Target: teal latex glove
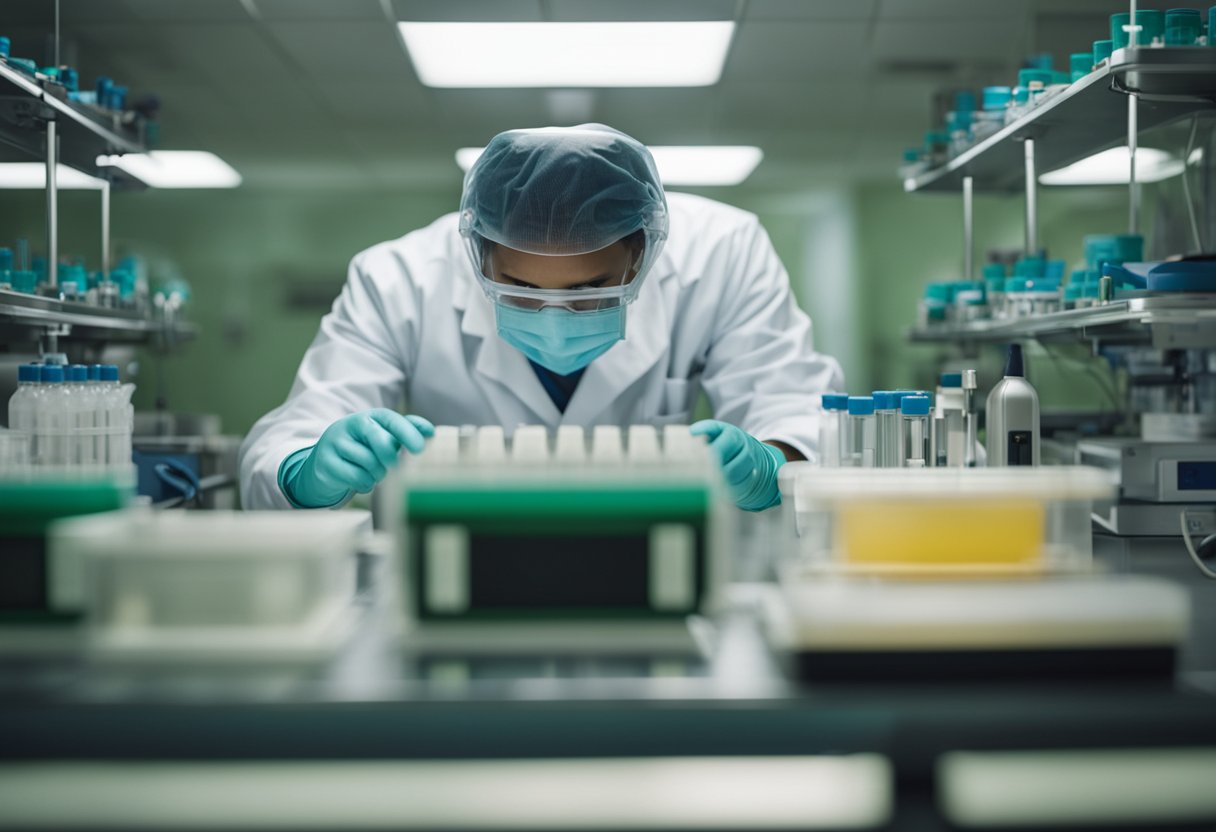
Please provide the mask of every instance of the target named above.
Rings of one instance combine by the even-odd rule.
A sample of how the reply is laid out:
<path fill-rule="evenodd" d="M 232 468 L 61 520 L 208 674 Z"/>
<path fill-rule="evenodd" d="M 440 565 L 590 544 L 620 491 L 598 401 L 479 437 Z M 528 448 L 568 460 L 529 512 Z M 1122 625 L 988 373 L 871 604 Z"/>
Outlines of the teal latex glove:
<path fill-rule="evenodd" d="M 356 413 L 340 419 L 328 427 L 314 446 L 297 451 L 285 459 L 279 470 L 279 487 L 295 506 L 305 508 L 318 508 L 334 506 L 347 499 L 354 492 L 369 493 L 396 463 L 402 448 L 416 454 L 423 450 L 426 439 L 434 434 L 434 425 L 419 416 L 405 416 L 392 410 L 380 408 Z"/>
<path fill-rule="evenodd" d="M 710 448 L 722 467 L 727 485 L 737 506 L 748 511 L 760 511 L 780 504 L 777 476 L 778 469 L 786 460 L 784 454 L 776 448 L 761 442 L 736 426 L 716 420 L 703 420 L 691 425 L 690 432 L 694 435 L 708 437 Z"/>

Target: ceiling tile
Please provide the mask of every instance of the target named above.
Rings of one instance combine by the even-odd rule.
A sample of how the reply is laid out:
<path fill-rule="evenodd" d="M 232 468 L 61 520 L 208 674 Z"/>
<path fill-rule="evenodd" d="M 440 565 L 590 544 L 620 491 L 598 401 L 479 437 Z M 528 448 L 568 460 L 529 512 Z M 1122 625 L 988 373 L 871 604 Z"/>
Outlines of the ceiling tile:
<path fill-rule="evenodd" d="M 746 13 L 746 19 L 752 21 L 775 20 L 868 20 L 875 15 L 878 5 L 878 0 L 849 0 L 845 2 L 838 0 L 750 0 Z"/>
<path fill-rule="evenodd" d="M 540 0 L 463 0 L 459 4 L 448 0 L 392 0 L 392 5 L 397 21 L 454 21 L 471 22 L 494 21 L 539 21 L 543 19 Z"/>
<path fill-rule="evenodd" d="M 859 71 L 867 65 L 866 42 L 868 24 L 835 22 L 813 23 L 806 22 L 768 23 L 745 22 L 739 28 L 724 71 L 724 78 L 732 80 L 775 80 L 807 77 L 812 72 L 826 73 L 825 77 L 838 77 L 842 73 Z"/>
<path fill-rule="evenodd" d="M 350 20 L 385 21 L 385 11 L 378 0 L 249 0 L 263 19 L 268 21 L 291 20 Z"/>
<path fill-rule="evenodd" d="M 988 21 L 972 19 L 929 21 L 892 20 L 880 18 L 874 29 L 872 52 L 874 60 L 880 62 L 889 61 L 1004 62 L 1010 54 L 1021 51 L 1026 22 L 1021 20 L 1003 27 L 998 38 L 994 34 Z"/>
<path fill-rule="evenodd" d="M 385 81 L 414 78 L 414 72 L 394 27 L 386 22 L 330 21 L 326 22 L 292 22 L 267 24 L 266 28 L 277 42 L 312 79 L 342 82 L 376 78 Z"/>
<path fill-rule="evenodd" d="M 1024 17 L 1028 11 L 1028 0 L 880 0 L 879 17 L 884 20 L 942 20 L 1008 18 Z"/>
<path fill-rule="evenodd" d="M 736 3 L 732 0 L 647 0 L 643 2 L 605 2 L 601 0 L 547 0 L 548 15 L 546 19 L 557 21 L 673 21 L 696 20 L 732 20 L 735 16 Z"/>
<path fill-rule="evenodd" d="M 871 104 L 866 98 L 866 84 L 860 80 L 832 80 L 813 76 L 803 80 L 785 81 L 780 83 L 727 81 L 721 85 L 722 101 L 722 117 L 729 123 L 749 124 L 759 129 L 779 126 L 800 128 L 811 133 L 826 128 L 854 128 L 861 124 L 866 110 Z"/>
<path fill-rule="evenodd" d="M 148 0 L 123 0 L 123 4 L 127 9 L 127 15 L 120 20 L 177 22 L 196 21 L 221 22 L 247 22 L 251 20 L 249 13 L 239 0 Z"/>
<path fill-rule="evenodd" d="M 381 82 L 377 83 L 321 84 L 315 88 L 334 116 L 355 127 L 430 124 L 437 118 L 432 92 L 412 81 L 395 83 Z"/>

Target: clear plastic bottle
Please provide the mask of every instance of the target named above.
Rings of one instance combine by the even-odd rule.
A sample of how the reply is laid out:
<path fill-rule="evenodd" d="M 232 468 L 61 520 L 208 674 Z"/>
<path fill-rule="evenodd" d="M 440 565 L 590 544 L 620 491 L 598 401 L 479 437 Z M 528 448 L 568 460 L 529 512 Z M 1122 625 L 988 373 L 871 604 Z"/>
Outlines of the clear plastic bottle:
<path fill-rule="evenodd" d="M 874 413 L 874 397 L 864 397 L 849 397 L 848 404 L 847 435 L 848 461 L 842 460 L 842 465 L 849 467 L 858 467 L 873 468 L 876 463 L 876 423 Z"/>
<path fill-rule="evenodd" d="M 43 388 L 35 415 L 38 455 L 35 463 L 46 468 L 66 469 L 69 459 L 67 445 L 69 426 L 70 397 L 65 385 L 65 374 L 63 365 L 43 365 L 39 374 Z"/>
<path fill-rule="evenodd" d="M 24 364 L 18 367 L 18 388 L 9 399 L 9 428 L 26 436 L 29 458 L 34 458 L 35 415 L 40 388 L 40 369 L 38 365 Z"/>
<path fill-rule="evenodd" d="M 101 374 L 105 409 L 107 413 L 108 457 L 108 464 L 111 469 L 122 470 L 128 468 L 132 462 L 133 409 L 130 400 L 134 390 L 134 384 L 120 384 L 118 367 L 114 365 L 102 365 Z"/>
<path fill-rule="evenodd" d="M 67 367 L 67 388 L 69 392 L 72 406 L 69 415 L 70 430 L 69 441 L 69 461 L 75 467 L 81 470 L 95 467 L 95 453 L 94 432 L 96 424 L 94 391 L 88 384 L 88 366 L 78 364 Z"/>
<path fill-rule="evenodd" d="M 823 414 L 820 421 L 819 440 L 820 466 L 825 467 L 841 467 L 842 449 L 845 431 L 848 398 L 847 394 L 823 394 L 822 399 Z"/>
<path fill-rule="evenodd" d="M 902 467 L 915 468 L 923 468 L 932 465 L 930 453 L 930 400 L 928 396 L 912 395 L 900 399 L 900 413 L 899 452 Z"/>

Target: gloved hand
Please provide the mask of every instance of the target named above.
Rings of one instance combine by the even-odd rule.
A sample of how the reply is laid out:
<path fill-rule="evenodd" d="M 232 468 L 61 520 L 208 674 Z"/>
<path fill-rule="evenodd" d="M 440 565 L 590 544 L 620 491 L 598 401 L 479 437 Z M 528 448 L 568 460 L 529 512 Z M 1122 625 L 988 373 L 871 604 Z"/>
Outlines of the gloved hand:
<path fill-rule="evenodd" d="M 760 511 L 777 505 L 780 501 L 776 471 L 786 460 L 784 454 L 775 447 L 763 443 L 736 426 L 716 420 L 702 420 L 692 425 L 690 431 L 693 435 L 709 437 L 709 445 L 722 467 L 729 490 L 739 508 L 749 511 Z"/>
<path fill-rule="evenodd" d="M 426 438 L 433 435 L 435 426 L 420 416 L 405 416 L 392 410 L 380 408 L 349 415 L 333 423 L 322 435 L 314 446 L 297 451 L 284 460 L 279 471 L 279 487 L 294 505 L 308 509 L 333 506 L 345 500 L 353 492 L 368 493 L 396 463 L 402 448 L 416 454 L 423 450 Z"/>

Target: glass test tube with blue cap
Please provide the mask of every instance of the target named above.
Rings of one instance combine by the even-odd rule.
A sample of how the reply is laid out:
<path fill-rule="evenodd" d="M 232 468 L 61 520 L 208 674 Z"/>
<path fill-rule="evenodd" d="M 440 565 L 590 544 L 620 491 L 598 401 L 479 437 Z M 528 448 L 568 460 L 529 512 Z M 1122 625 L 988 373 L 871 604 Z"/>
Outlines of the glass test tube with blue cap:
<path fill-rule="evenodd" d="M 915 468 L 923 468 L 931 465 L 930 448 L 930 398 L 925 395 L 908 395 L 900 400 L 899 454 L 902 467 Z"/>
<path fill-rule="evenodd" d="M 899 394 L 894 391 L 874 391 L 872 395 L 876 425 L 876 467 L 900 467 L 898 439 L 899 421 Z"/>
<path fill-rule="evenodd" d="M 876 457 L 877 431 L 874 410 L 874 399 L 870 396 L 857 397 L 852 395 L 848 400 L 847 432 L 848 436 L 848 460 L 841 462 L 849 467 L 875 467 Z"/>
<path fill-rule="evenodd" d="M 823 412 L 820 423 L 819 442 L 820 463 L 822 467 L 840 467 L 845 453 L 844 444 L 846 437 L 846 427 L 848 394 L 823 394 L 822 399 Z"/>

